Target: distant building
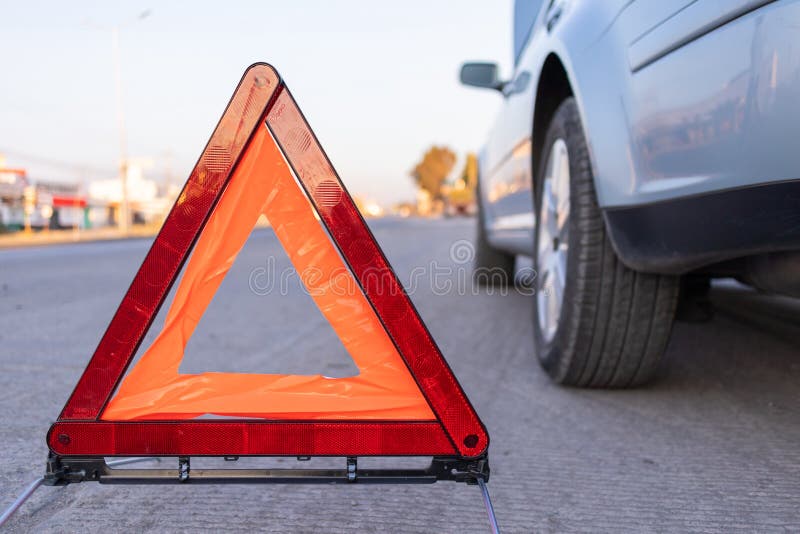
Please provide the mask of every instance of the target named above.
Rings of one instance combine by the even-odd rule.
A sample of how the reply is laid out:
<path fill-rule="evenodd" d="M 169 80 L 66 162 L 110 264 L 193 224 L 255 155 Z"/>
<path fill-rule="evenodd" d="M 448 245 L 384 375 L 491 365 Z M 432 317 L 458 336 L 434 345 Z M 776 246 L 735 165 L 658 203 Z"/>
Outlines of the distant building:
<path fill-rule="evenodd" d="M 378 218 L 384 216 L 384 210 L 378 203 L 372 200 L 368 200 L 356 194 L 353 198 L 354 203 L 363 217 Z"/>
<path fill-rule="evenodd" d="M 68 228 L 80 228 L 86 226 L 86 218 L 87 200 L 81 192 L 80 183 L 48 182 L 37 180 L 33 190 L 33 210 L 30 210 L 30 226 L 35 227 L 45 227 L 53 229 Z"/>
<path fill-rule="evenodd" d="M 165 210 L 165 200 L 158 195 L 158 185 L 155 181 L 144 178 L 144 167 L 147 162 L 131 160 L 127 168 L 127 190 L 129 207 L 134 224 L 139 223 L 149 222 L 162 215 Z M 89 184 L 88 191 L 91 206 L 89 217 L 93 226 L 113 225 L 117 223 L 118 214 L 123 197 L 121 180 L 117 177 L 109 179 L 94 181 Z"/>
<path fill-rule="evenodd" d="M 421 216 L 426 217 L 434 215 L 435 208 L 435 204 L 430 193 L 426 190 L 421 188 L 417 190 L 416 207 L 417 214 Z"/>
<path fill-rule="evenodd" d="M 4 159 L 0 156 L 0 229 L 19 229 L 23 227 L 24 223 L 24 199 L 25 191 L 28 186 L 27 175 L 25 169 L 18 169 L 6 168 Z"/>
<path fill-rule="evenodd" d="M 25 169 L 6 167 L 5 159 L 0 155 L 0 230 L 7 231 L 12 230 L 75 227 L 82 227 L 85 221 L 86 199 L 81 193 L 80 186 L 74 183 L 52 182 L 38 180 L 33 181 L 29 178 Z"/>
<path fill-rule="evenodd" d="M 4 158 L 0 155 L 0 232 L 30 229 L 87 228 L 117 225 L 122 199 L 122 184 L 118 177 L 91 182 L 86 189 L 80 183 L 30 179 L 25 169 L 6 167 Z M 143 172 L 148 162 L 144 160 L 131 160 L 127 170 L 127 187 L 129 207 L 133 224 L 157 222 L 166 214 L 180 190 L 176 187 L 159 186 L 156 182 L 145 178 Z"/>

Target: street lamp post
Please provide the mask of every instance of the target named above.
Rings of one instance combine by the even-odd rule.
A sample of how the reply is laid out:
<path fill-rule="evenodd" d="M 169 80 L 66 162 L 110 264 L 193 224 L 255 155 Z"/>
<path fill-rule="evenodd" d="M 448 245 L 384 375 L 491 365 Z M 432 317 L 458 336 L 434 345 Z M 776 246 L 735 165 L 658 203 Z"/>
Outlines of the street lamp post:
<path fill-rule="evenodd" d="M 119 134 L 119 148 L 120 152 L 119 165 L 119 176 L 121 187 L 121 198 L 118 223 L 119 229 L 122 234 L 128 234 L 130 219 L 127 181 L 128 179 L 127 144 L 122 89 L 121 65 L 119 47 L 119 26 L 112 27 L 112 49 L 114 66 L 117 119 Z"/>
<path fill-rule="evenodd" d="M 123 24 L 117 24 L 112 27 L 112 51 L 114 66 L 115 88 L 120 157 L 119 164 L 119 178 L 121 186 L 121 197 L 118 226 L 122 234 L 128 234 L 130 223 L 130 210 L 128 186 L 128 170 L 127 141 L 124 110 L 119 34 L 119 29 L 138 20 L 142 20 L 150 15 L 151 11 L 146 9 L 134 19 Z"/>

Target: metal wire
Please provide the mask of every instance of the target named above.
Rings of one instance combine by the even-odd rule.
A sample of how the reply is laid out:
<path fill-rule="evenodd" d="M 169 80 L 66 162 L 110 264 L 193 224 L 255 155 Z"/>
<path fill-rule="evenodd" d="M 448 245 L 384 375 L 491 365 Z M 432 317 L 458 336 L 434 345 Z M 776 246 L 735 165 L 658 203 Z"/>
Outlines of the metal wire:
<path fill-rule="evenodd" d="M 107 462 L 108 467 L 112 467 L 145 461 L 150 460 L 160 462 L 161 460 L 160 458 L 142 457 L 135 457 L 133 458 L 125 458 L 117 460 L 114 460 Z"/>
<path fill-rule="evenodd" d="M 0 516 L 0 527 L 4 525 L 10 518 L 21 506 L 44 482 L 44 477 L 40 477 L 29 484 L 25 490 Z M 108 462 L 107 465 L 111 467 L 150 460 L 154 460 L 160 462 L 160 458 L 152 458 L 146 457 L 138 458 L 127 458 Z"/>
<path fill-rule="evenodd" d="M 489 519 L 491 527 L 493 534 L 499 534 L 499 529 L 495 513 L 492 504 L 488 490 L 486 484 L 483 479 L 479 478 L 478 477 L 477 481 L 480 488 L 482 492 L 483 499 Z"/>
<path fill-rule="evenodd" d="M 16 511 L 35 491 L 38 488 L 44 483 L 44 477 L 40 477 L 31 483 L 19 497 L 5 510 L 0 518 L 0 527 L 8 521 L 8 520 Z"/>

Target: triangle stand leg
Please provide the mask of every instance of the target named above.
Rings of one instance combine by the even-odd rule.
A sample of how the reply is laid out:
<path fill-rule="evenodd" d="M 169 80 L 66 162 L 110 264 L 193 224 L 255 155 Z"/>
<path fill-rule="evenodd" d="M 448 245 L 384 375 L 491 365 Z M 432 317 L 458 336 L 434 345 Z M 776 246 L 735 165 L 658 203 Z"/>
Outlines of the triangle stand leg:
<path fill-rule="evenodd" d="M 11 517 L 32 495 L 42 484 L 48 485 L 48 475 L 45 475 L 31 482 L 25 490 L 0 516 L 0 527 L 4 525 Z M 110 467 L 153 460 L 160 461 L 160 458 L 136 457 L 113 460 L 107 464 Z"/>
<path fill-rule="evenodd" d="M 484 503 L 493 534 L 499 534 L 499 529 L 496 517 L 487 486 L 483 478 L 477 478 L 477 484 L 481 490 Z"/>

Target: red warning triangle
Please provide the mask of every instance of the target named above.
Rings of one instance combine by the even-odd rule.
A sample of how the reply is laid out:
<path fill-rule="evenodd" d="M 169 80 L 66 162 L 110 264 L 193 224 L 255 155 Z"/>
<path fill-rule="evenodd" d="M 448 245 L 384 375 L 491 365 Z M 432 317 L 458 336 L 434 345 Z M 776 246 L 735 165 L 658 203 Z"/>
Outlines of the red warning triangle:
<path fill-rule="evenodd" d="M 249 67 L 59 418 L 48 433 L 48 446 L 58 456 L 153 455 L 157 456 L 384 455 L 481 456 L 488 447 L 488 435 L 284 83 L 271 65 L 257 64 Z M 308 290 L 359 369 L 358 376 L 341 378 L 307 375 L 220 373 L 183 374 L 178 371 L 188 340 L 258 219 L 265 215 Z M 171 287 L 180 278 L 162 330 L 134 366 L 128 368 Z"/>

